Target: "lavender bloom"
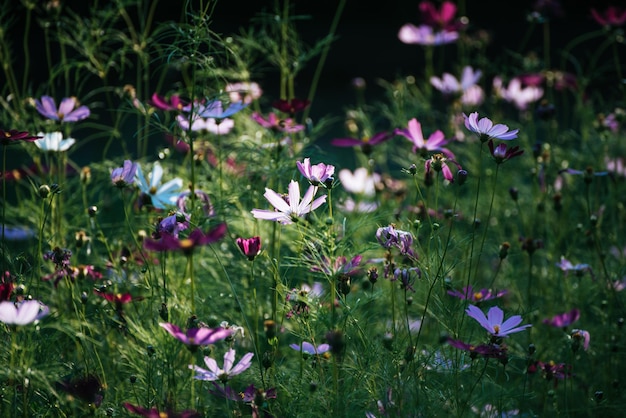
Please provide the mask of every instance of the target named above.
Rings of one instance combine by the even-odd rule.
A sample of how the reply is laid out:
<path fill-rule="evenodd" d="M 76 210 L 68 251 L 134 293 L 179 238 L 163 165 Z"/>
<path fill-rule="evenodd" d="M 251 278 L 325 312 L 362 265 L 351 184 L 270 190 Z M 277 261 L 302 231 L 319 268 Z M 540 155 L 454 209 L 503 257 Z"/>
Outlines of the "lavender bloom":
<path fill-rule="evenodd" d="M 577 321 L 580 317 L 580 311 L 574 307 L 571 311 L 559 314 L 551 318 L 544 319 L 542 323 L 552 326 L 560 328 L 564 328 L 568 326 Z"/>
<path fill-rule="evenodd" d="M 457 31 L 451 31 L 443 30 L 439 32 L 435 32 L 431 26 L 425 25 L 416 26 L 412 24 L 404 24 L 401 28 L 398 34 L 400 41 L 406 44 L 414 44 L 432 46 L 442 45 L 454 42 L 458 39 L 459 35 Z"/>
<path fill-rule="evenodd" d="M 157 227 L 157 236 L 160 237 L 162 233 L 178 238 L 179 231 L 188 229 L 190 216 L 180 213 L 176 213 L 165 218 L 160 222 Z"/>
<path fill-rule="evenodd" d="M 75 109 L 75 108 L 78 103 L 76 97 L 72 97 L 64 98 L 57 109 L 55 101 L 51 96 L 42 96 L 41 100 L 35 100 L 36 108 L 38 112 L 46 118 L 61 122 L 75 122 L 87 118 L 90 114 L 90 110 L 85 106 L 80 106 Z"/>
<path fill-rule="evenodd" d="M 217 100 L 214 100 L 205 105 L 197 105 L 197 107 L 193 109 L 194 113 L 203 118 L 208 118 L 223 119 L 231 116 L 243 109 L 249 105 L 242 102 L 231 103 L 226 110 L 223 110 L 223 105 L 221 101 Z"/>
<path fill-rule="evenodd" d="M 508 126 L 501 124 L 494 125 L 492 121 L 485 117 L 479 120 L 478 112 L 473 112 L 468 116 L 464 114 L 466 128 L 472 132 L 476 133 L 481 141 L 481 142 L 485 142 L 491 139 L 511 140 L 517 138 L 518 129 L 511 131 L 510 132 Z"/>
<path fill-rule="evenodd" d="M 111 176 L 112 183 L 117 187 L 122 188 L 127 186 L 133 183 L 138 166 L 138 164 L 134 163 L 129 160 L 125 160 L 123 167 L 116 168 L 112 171 Z"/>
<path fill-rule="evenodd" d="M 460 81 L 455 78 L 452 74 L 444 73 L 441 78 L 435 76 L 431 77 L 430 82 L 434 87 L 445 95 L 461 95 L 461 104 L 475 106 L 481 104 L 484 98 L 484 93 L 481 87 L 476 84 L 483 73 L 479 70 L 475 71 L 469 66 L 464 67 Z"/>
<path fill-rule="evenodd" d="M 320 355 L 325 353 L 331 349 L 330 344 L 320 344 L 318 347 L 313 344 L 305 341 L 300 344 L 302 345 L 296 344 L 290 344 L 290 348 L 291 348 L 297 351 L 305 353 L 309 355 Z"/>
<path fill-rule="evenodd" d="M 589 272 L 592 278 L 595 279 L 595 276 L 591 268 L 588 264 L 577 264 L 575 265 L 570 261 L 566 259 L 562 255 L 560 262 L 555 265 L 560 268 L 566 275 L 570 272 L 574 272 L 576 276 L 582 276 L 584 273 Z"/>
<path fill-rule="evenodd" d="M 328 181 L 332 183 L 335 167 L 331 165 L 327 165 L 323 163 L 320 163 L 315 165 L 311 165 L 310 158 L 305 158 L 303 164 L 299 161 L 296 162 L 298 169 L 303 176 L 314 186 L 318 186 L 324 184 Z"/>
<path fill-rule="evenodd" d="M 200 131 L 206 131 L 218 135 L 224 135 L 229 133 L 234 128 L 234 120 L 227 118 L 222 119 L 210 118 L 202 118 L 197 115 L 193 115 L 191 119 L 191 131 L 197 132 Z M 190 122 L 189 117 L 182 115 L 178 115 L 176 119 L 182 130 L 189 131 L 190 129 Z"/>
<path fill-rule="evenodd" d="M 253 209 L 251 212 L 255 218 L 260 219 L 276 221 L 282 224 L 291 224 L 296 221 L 301 217 L 316 209 L 326 201 L 326 195 L 321 196 L 314 200 L 313 197 L 318 187 L 310 186 L 300 202 L 300 192 L 299 183 L 292 180 L 289 185 L 289 194 L 287 200 L 273 190 L 266 188 L 264 196 L 276 209 L 276 211 L 267 210 Z"/>
<path fill-rule="evenodd" d="M 522 331 L 531 326 L 533 326 L 529 324 L 518 326 L 522 321 L 522 317 L 518 315 L 515 315 L 503 322 L 504 316 L 503 312 L 499 307 L 495 306 L 489 309 L 487 316 L 483 313 L 481 309 L 473 305 L 469 305 L 466 312 L 469 316 L 478 321 L 480 325 L 488 331 L 493 337 L 506 337 L 510 334 Z"/>
<path fill-rule="evenodd" d="M 459 298 L 463 300 L 468 300 L 474 303 L 478 303 L 493 299 L 498 298 L 508 293 L 507 290 L 503 290 L 496 293 L 492 293 L 491 289 L 482 289 L 477 291 L 472 288 L 474 287 L 470 286 L 464 287 L 462 291 L 456 290 L 448 290 L 447 293 L 452 296 Z"/>
<path fill-rule="evenodd" d="M 438 130 L 431 134 L 429 138 L 425 142 L 423 135 L 420 122 L 419 123 L 415 117 L 408 122 L 408 129 L 396 129 L 393 134 L 403 136 L 410 140 L 413 144 L 413 152 L 415 153 L 419 152 L 425 158 L 428 152 L 439 151 L 453 158 L 453 154 L 447 149 L 443 147 L 449 141 L 445 140 L 443 131 Z"/>
<path fill-rule="evenodd" d="M 543 95 L 543 89 L 536 86 L 527 86 L 522 88 L 522 81 L 518 78 L 513 78 L 509 83 L 508 87 L 503 87 L 501 78 L 495 77 L 493 81 L 493 86 L 497 96 L 501 97 L 508 102 L 512 103 L 520 110 L 526 110 L 529 104 L 538 101 Z"/>
<path fill-rule="evenodd" d="M 218 341 L 222 340 L 231 336 L 232 331 L 220 327 L 211 329 L 212 328 L 192 328 L 184 332 L 176 325 L 169 323 L 159 323 L 159 325 L 175 338 L 189 346 L 200 346 L 213 344 Z"/>
<path fill-rule="evenodd" d="M 384 248 L 388 249 L 394 246 L 400 249 L 401 253 L 404 255 L 412 255 L 413 253 L 411 248 L 410 248 L 413 242 L 413 237 L 411 233 L 406 231 L 397 230 L 393 224 L 386 227 L 381 227 L 377 229 L 376 236 L 377 240 Z"/>
<path fill-rule="evenodd" d="M 225 383 L 234 376 L 240 374 L 246 370 L 251 366 L 251 360 L 255 353 L 248 353 L 243 356 L 237 364 L 233 367 L 235 356 L 235 350 L 231 348 L 224 354 L 224 368 L 222 369 L 218 367 L 217 363 L 214 359 L 207 356 L 203 358 L 208 369 L 204 369 L 194 365 L 189 365 L 190 369 L 194 370 L 197 374 L 194 378 L 199 380 L 210 381 L 215 381 L 219 380 L 223 383 Z"/>
<path fill-rule="evenodd" d="M 26 325 L 40 319 L 49 314 L 49 308 L 36 300 L 28 300 L 17 304 L 9 301 L 0 302 L 0 322 L 10 325 Z"/>

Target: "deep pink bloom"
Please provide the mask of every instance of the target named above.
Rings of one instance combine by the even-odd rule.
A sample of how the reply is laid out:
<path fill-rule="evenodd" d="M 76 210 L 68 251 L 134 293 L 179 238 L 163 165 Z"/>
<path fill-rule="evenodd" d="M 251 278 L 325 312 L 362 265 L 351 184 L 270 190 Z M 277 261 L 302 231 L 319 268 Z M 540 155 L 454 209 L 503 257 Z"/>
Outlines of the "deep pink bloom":
<path fill-rule="evenodd" d="M 490 139 L 494 139 L 509 140 L 517 138 L 518 129 L 511 131 L 510 132 L 508 126 L 501 124 L 494 125 L 492 121 L 485 117 L 478 119 L 479 115 L 478 112 L 473 112 L 468 116 L 464 114 L 466 128 L 472 132 L 476 133 L 480 137 L 481 142 L 485 142 Z"/>
<path fill-rule="evenodd" d="M 251 261 L 261 252 L 261 238 L 257 236 L 249 238 L 237 238 L 236 243 L 244 255 Z"/>
<path fill-rule="evenodd" d="M 303 162 L 297 161 L 296 164 L 298 169 L 303 176 L 314 186 L 325 185 L 329 180 L 332 186 L 332 184 L 335 167 L 331 165 L 327 165 L 323 163 L 320 163 L 315 165 L 311 165 L 310 158 L 305 158 Z"/>
<path fill-rule="evenodd" d="M 264 128 L 270 129 L 276 132 L 291 133 L 301 132 L 305 126 L 296 124 L 294 120 L 290 118 L 285 119 L 281 119 L 273 112 L 268 115 L 267 119 L 263 118 L 259 113 L 255 112 L 251 115 L 251 118 Z"/>
<path fill-rule="evenodd" d="M 508 293 L 505 289 L 496 293 L 492 292 L 491 289 L 482 289 L 477 291 L 473 289 L 472 285 L 468 285 L 470 286 L 464 287 L 462 291 L 456 290 L 448 290 L 447 293 L 452 296 L 459 298 L 463 300 L 468 300 L 475 303 L 478 303 L 497 298 L 501 297 L 507 293 Z"/>
<path fill-rule="evenodd" d="M 348 147 L 359 146 L 364 154 L 368 155 L 372 152 L 372 147 L 381 143 L 385 142 L 393 137 L 390 133 L 386 132 L 380 132 L 375 134 L 371 137 L 365 137 L 360 139 L 356 138 L 336 138 L 331 141 L 331 145 L 342 147 Z"/>
<path fill-rule="evenodd" d="M 479 355 L 485 358 L 495 358 L 503 362 L 507 362 L 507 348 L 505 344 L 488 344 L 474 345 L 466 343 L 460 340 L 455 340 L 451 338 L 447 339 L 448 344 L 456 348 L 469 352 L 471 359 L 475 359 Z"/>
<path fill-rule="evenodd" d="M 451 31 L 458 30 L 461 26 L 461 22 L 455 21 L 455 17 L 457 10 L 457 8 L 455 4 L 449 1 L 444 1 L 441 5 L 439 11 L 434 4 L 429 1 L 424 1 L 419 4 L 419 8 L 421 12 L 424 23 L 434 28 L 438 28 Z"/>
<path fill-rule="evenodd" d="M 171 335 L 188 346 L 198 346 L 209 345 L 229 337 L 232 335 L 232 330 L 220 327 L 211 329 L 212 328 L 192 328 L 184 332 L 176 325 L 169 323 L 159 323 L 159 325 L 167 331 Z"/>
<path fill-rule="evenodd" d="M 533 326 L 529 324 L 518 326 L 522 321 L 522 317 L 518 315 L 515 315 L 504 321 L 504 313 L 499 307 L 495 306 L 489 309 L 487 316 L 486 317 L 481 309 L 473 305 L 469 305 L 466 311 L 467 315 L 478 321 L 480 325 L 488 331 L 493 337 L 506 337 L 510 334 L 523 331 L 527 328 Z"/>
<path fill-rule="evenodd" d="M 225 236 L 227 228 L 226 223 L 221 223 L 207 233 L 198 228 L 192 231 L 187 238 L 180 239 L 171 235 L 163 233 L 160 240 L 153 240 L 148 238 L 144 239 L 143 244 L 145 249 L 153 251 L 168 251 L 181 250 L 186 254 L 190 254 L 195 247 L 206 245 L 216 242 Z"/>
<path fill-rule="evenodd" d="M 293 115 L 296 113 L 305 109 L 310 104 L 310 100 L 304 99 L 292 98 L 294 99 L 288 100 L 282 99 L 276 100 L 272 103 L 272 107 L 285 113 L 290 113 L 288 114 Z"/>
<path fill-rule="evenodd" d="M 463 168 L 457 162 L 448 158 L 442 153 L 438 153 L 431 156 L 431 158 L 427 159 L 425 163 L 425 169 L 427 176 L 433 171 L 437 172 L 441 172 L 446 180 L 450 182 L 454 182 L 454 176 L 452 172 L 447 163 L 450 162 L 454 164 L 458 167 L 458 171 Z"/>
<path fill-rule="evenodd" d="M 155 93 L 152 96 L 150 103 L 155 107 L 161 110 L 169 111 L 172 110 L 179 111 L 183 111 L 187 107 L 189 103 L 185 101 L 183 101 L 179 95 L 173 95 L 168 99 Z"/>
<path fill-rule="evenodd" d="M 616 6 L 610 6 L 602 12 L 597 11 L 594 7 L 591 10 L 591 14 L 595 21 L 601 25 L 606 26 L 622 26 L 626 21 L 626 9 Z"/>
<path fill-rule="evenodd" d="M 59 105 L 58 110 L 54 99 L 49 96 L 42 96 L 41 100 L 35 100 L 36 108 L 38 112 L 46 118 L 61 122 L 75 122 L 87 118 L 90 114 L 90 110 L 85 106 L 76 107 L 78 103 L 76 97 L 72 97 L 64 98 Z"/>
<path fill-rule="evenodd" d="M 492 156 L 497 164 L 503 163 L 515 157 L 522 155 L 525 152 L 519 148 L 519 146 L 512 147 L 508 147 L 506 144 L 502 143 L 495 147 L 492 139 L 490 139 L 488 143 L 489 148 Z"/>
<path fill-rule="evenodd" d="M 203 415 L 193 410 L 187 410 L 180 412 L 176 412 L 169 410 L 161 412 L 156 408 L 152 408 L 150 409 L 138 406 L 135 406 L 127 402 L 123 406 L 130 412 L 144 417 L 151 418 L 161 418 L 165 417 L 170 418 L 199 418 Z"/>
<path fill-rule="evenodd" d="M 120 305 L 129 303 L 134 300 L 138 300 L 141 298 L 135 298 L 129 293 L 123 293 L 125 294 L 117 293 L 107 293 L 101 292 L 97 290 L 94 290 L 94 293 L 102 297 L 108 301 L 117 304 L 115 305 Z"/>
<path fill-rule="evenodd" d="M 543 320 L 543 323 L 552 326 L 560 328 L 564 328 L 572 324 L 577 321 L 580 317 L 580 310 L 575 308 L 571 310 L 571 311 L 559 314 L 551 318 L 547 318 Z"/>
<path fill-rule="evenodd" d="M 410 140 L 413 144 L 413 153 L 419 153 L 421 156 L 426 157 L 428 152 L 438 151 L 443 153 L 447 156 L 454 158 L 453 153 L 444 147 L 448 142 L 444 137 L 443 131 L 437 130 L 429 136 L 428 140 L 424 140 L 420 122 L 415 117 L 409 121 L 406 129 L 396 129 L 393 134 L 403 136 Z"/>
<path fill-rule="evenodd" d="M 543 372 L 542 373 L 544 378 L 549 381 L 550 380 L 555 379 L 554 387 L 558 386 L 556 381 L 571 377 L 571 366 L 567 365 L 563 363 L 556 363 L 552 361 L 545 363 L 541 361 L 534 361 L 528 366 L 527 371 L 528 374 L 533 374 L 539 371 Z"/>
<path fill-rule="evenodd" d="M 309 355 L 320 355 L 325 353 L 332 348 L 327 344 L 321 344 L 317 346 L 311 343 L 305 341 L 300 344 L 290 344 L 290 348 L 291 348 L 297 351 L 305 353 Z"/>
<path fill-rule="evenodd" d="M 6 131 L 4 130 L 0 130 L 0 145 L 10 145 L 18 143 L 18 141 L 22 141 L 33 142 L 42 137 L 40 136 L 35 136 L 25 131 L 11 130 Z"/>

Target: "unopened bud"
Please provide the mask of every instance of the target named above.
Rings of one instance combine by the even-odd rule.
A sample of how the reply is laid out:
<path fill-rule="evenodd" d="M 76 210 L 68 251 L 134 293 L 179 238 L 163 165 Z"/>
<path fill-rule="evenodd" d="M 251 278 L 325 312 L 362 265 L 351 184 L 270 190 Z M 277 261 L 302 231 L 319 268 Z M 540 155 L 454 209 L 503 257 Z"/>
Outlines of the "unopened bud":
<path fill-rule="evenodd" d="M 39 196 L 43 199 L 47 198 L 51 191 L 50 187 L 47 185 L 43 185 L 39 187 Z"/>

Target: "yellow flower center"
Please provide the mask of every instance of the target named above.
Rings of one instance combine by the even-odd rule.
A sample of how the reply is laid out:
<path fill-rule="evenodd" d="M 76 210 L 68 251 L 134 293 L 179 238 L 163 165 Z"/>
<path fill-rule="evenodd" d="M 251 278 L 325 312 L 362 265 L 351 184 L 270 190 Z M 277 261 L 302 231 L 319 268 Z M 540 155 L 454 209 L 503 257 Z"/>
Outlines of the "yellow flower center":
<path fill-rule="evenodd" d="M 495 334 L 498 334 L 500 330 L 500 325 L 494 325 L 493 327 Z"/>
<path fill-rule="evenodd" d="M 474 298 L 474 300 L 478 301 L 482 299 L 483 297 L 482 293 L 480 292 L 475 292 L 473 296 Z"/>
<path fill-rule="evenodd" d="M 180 241 L 180 245 L 181 249 L 185 250 L 186 249 L 192 249 L 194 244 L 192 240 L 188 239 L 183 239 Z"/>
<path fill-rule="evenodd" d="M 152 187 L 149 189 L 149 193 L 152 195 L 155 195 L 157 191 L 156 187 L 152 186 L 154 187 Z"/>

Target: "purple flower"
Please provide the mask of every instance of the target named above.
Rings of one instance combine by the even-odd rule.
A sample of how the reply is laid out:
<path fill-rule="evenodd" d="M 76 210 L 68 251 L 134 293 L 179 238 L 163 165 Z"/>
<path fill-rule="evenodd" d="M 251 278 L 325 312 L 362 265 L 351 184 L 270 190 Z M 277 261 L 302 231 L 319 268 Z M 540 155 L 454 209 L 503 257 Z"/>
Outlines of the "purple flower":
<path fill-rule="evenodd" d="M 458 349 L 466 351 L 470 353 L 470 358 L 475 359 L 479 355 L 485 358 L 495 358 L 503 362 L 507 362 L 507 348 L 505 344 L 482 344 L 477 346 L 450 338 L 447 339 L 448 344 Z"/>
<path fill-rule="evenodd" d="M 149 418 L 160 418 L 164 417 L 173 418 L 199 418 L 203 415 L 193 410 L 186 410 L 178 413 L 170 410 L 164 411 L 160 411 L 156 408 L 152 408 L 150 409 L 138 406 L 133 405 L 127 402 L 123 405 L 128 411 L 134 414 Z"/>
<path fill-rule="evenodd" d="M 185 230 L 188 228 L 190 216 L 181 213 L 177 213 L 164 218 L 157 226 L 157 234 L 152 238 L 159 238 L 162 234 L 166 234 L 178 238 L 179 231 Z"/>
<path fill-rule="evenodd" d="M 471 104 L 476 105 L 482 102 L 483 94 L 482 89 L 478 86 L 476 84 L 482 75 L 480 70 L 474 71 L 471 66 L 464 67 L 460 81 L 450 73 L 443 73 L 441 78 L 433 76 L 430 80 L 430 84 L 445 95 L 459 94 L 464 96 L 460 101 L 464 104 Z M 473 92 L 465 97 L 465 93 L 469 92 Z"/>
<path fill-rule="evenodd" d="M 317 186 L 325 184 L 329 182 L 332 184 L 335 167 L 331 165 L 327 165 L 323 163 L 320 163 L 315 165 L 311 165 L 310 158 L 305 158 L 303 163 L 296 161 L 297 167 L 300 172 L 313 186 Z"/>
<path fill-rule="evenodd" d="M 488 331 L 493 337 L 506 337 L 510 334 L 522 331 L 531 326 L 533 326 L 529 324 L 518 326 L 522 321 L 522 317 L 518 315 L 515 315 L 503 322 L 504 316 L 503 312 L 499 307 L 495 306 L 490 308 L 486 317 L 481 309 L 473 305 L 469 305 L 466 312 L 469 316 L 478 321 L 480 325 Z"/>
<path fill-rule="evenodd" d="M 463 300 L 468 300 L 475 303 L 478 303 L 493 299 L 498 298 L 508 293 L 505 289 L 494 294 L 490 289 L 482 289 L 476 292 L 471 285 L 468 286 L 463 288 L 463 291 L 455 290 L 448 290 L 447 293 L 452 296 L 459 298 Z"/>
<path fill-rule="evenodd" d="M 393 134 L 403 136 L 410 140 L 413 144 L 413 152 L 418 153 L 424 157 L 426 157 L 427 153 L 433 151 L 439 151 L 453 158 L 453 154 L 447 149 L 442 147 L 449 142 L 445 140 L 443 132 L 438 130 L 431 134 L 429 138 L 425 142 L 423 135 L 420 122 L 419 123 L 415 117 L 408 122 L 408 127 L 405 129 L 396 129 Z"/>
<path fill-rule="evenodd" d="M 159 109 L 168 111 L 171 110 L 181 111 L 188 106 L 187 102 L 183 101 L 179 95 L 172 95 L 169 100 L 164 97 L 154 93 L 152 96 L 151 103 L 153 106 Z"/>
<path fill-rule="evenodd" d="M 223 119 L 231 116 L 240 111 L 249 105 L 242 102 L 231 103 L 225 111 L 223 108 L 223 103 L 219 100 L 213 100 L 204 105 L 199 105 L 195 108 L 193 110 L 195 114 L 202 118 L 208 118 Z"/>
<path fill-rule="evenodd" d="M 459 35 L 457 31 L 451 31 L 443 30 L 439 32 L 435 32 L 431 26 L 425 25 L 416 26 L 410 23 L 402 26 L 398 34 L 400 41 L 406 44 L 414 44 L 432 46 L 442 45 L 454 42 L 458 39 Z"/>
<path fill-rule="evenodd" d="M 261 250 L 261 238 L 257 236 L 249 238 L 237 238 L 236 243 L 242 252 L 251 262 L 255 257 L 260 254 Z"/>
<path fill-rule="evenodd" d="M 191 130 L 195 132 L 202 131 L 206 131 L 218 135 L 226 135 L 234 128 L 234 120 L 227 118 L 222 119 L 210 118 L 202 118 L 197 115 L 193 115 L 191 119 Z M 190 130 L 190 121 L 188 116 L 184 115 L 178 115 L 176 119 L 181 129 L 188 131 Z"/>
<path fill-rule="evenodd" d="M 463 168 L 455 161 L 446 157 L 443 153 L 438 153 L 431 156 L 431 158 L 427 159 L 425 163 L 425 172 L 427 176 L 431 174 L 431 170 L 437 172 L 442 172 L 445 179 L 451 183 L 454 182 L 454 175 L 446 162 L 450 162 L 457 165 L 459 171 Z"/>
<path fill-rule="evenodd" d="M 148 250 L 161 252 L 162 251 L 171 251 L 180 250 L 189 255 L 195 247 L 206 245 L 216 242 L 225 236 L 227 228 L 226 223 L 221 223 L 205 234 L 201 229 L 197 228 L 192 231 L 187 238 L 183 238 L 181 239 L 171 235 L 163 233 L 159 240 L 153 240 L 148 238 L 144 239 L 143 244 L 144 248 Z"/>
<path fill-rule="evenodd" d="M 555 265 L 560 268 L 566 275 L 570 272 L 574 272 L 576 276 L 582 276 L 584 273 L 589 272 L 591 277 L 595 279 L 595 277 L 591 268 L 588 264 L 577 264 L 575 265 L 570 261 L 566 259 L 562 255 L 560 262 Z"/>
<path fill-rule="evenodd" d="M 134 163 L 129 160 L 125 160 L 123 167 L 115 168 L 111 173 L 111 178 L 112 182 L 116 187 L 121 188 L 128 186 L 134 182 L 136 172 L 138 167 L 138 163 Z"/>
<path fill-rule="evenodd" d="M 384 248 L 388 249 L 394 246 L 400 249 L 400 252 L 404 255 L 414 255 L 411 248 L 413 241 L 413 237 L 411 233 L 406 231 L 397 230 L 393 224 L 386 227 L 381 227 L 377 229 L 376 236 L 377 240 Z"/>
<path fill-rule="evenodd" d="M 62 122 L 75 122 L 87 118 L 90 114 L 90 110 L 85 106 L 80 106 L 75 109 L 78 103 L 76 97 L 72 97 L 64 98 L 57 109 L 55 101 L 51 96 L 42 96 L 41 100 L 35 100 L 36 108 L 40 114 L 49 119 Z"/>
<path fill-rule="evenodd" d="M 300 344 L 290 344 L 290 348 L 300 352 L 305 353 L 309 355 L 320 355 L 325 353 L 331 349 L 330 344 L 320 344 L 318 347 L 313 344 L 305 341 Z"/>
<path fill-rule="evenodd" d="M 299 183 L 292 180 L 289 185 L 289 192 L 287 200 L 273 190 L 266 188 L 264 196 L 275 208 L 275 211 L 267 210 L 253 209 L 251 212 L 255 218 L 260 219 L 276 221 L 282 224 L 291 224 L 297 221 L 301 217 L 316 209 L 326 201 L 326 195 L 321 196 L 314 200 L 313 197 L 318 187 L 311 186 L 300 201 L 300 192 Z"/>
<path fill-rule="evenodd" d="M 556 363 L 552 361 L 545 363 L 541 361 L 534 361 L 528 366 L 527 371 L 528 374 L 533 374 L 538 371 L 542 371 L 543 376 L 546 380 L 550 380 L 555 379 L 555 387 L 557 384 L 557 380 L 562 380 L 571 377 L 571 366 L 567 365 L 563 363 Z"/>
<path fill-rule="evenodd" d="M 415 289 L 413 288 L 413 284 L 416 278 L 413 272 L 417 272 L 417 278 L 421 278 L 421 272 L 419 268 L 416 267 L 412 268 L 406 268 L 402 269 L 398 268 L 394 270 L 393 279 L 390 281 L 395 281 L 400 280 L 402 289 L 408 291 L 415 293 Z"/>
<path fill-rule="evenodd" d="M 23 302 L 15 303 L 8 301 L 4 301 L 0 302 L 0 322 L 10 325 L 26 325 L 40 319 L 49 314 L 49 308 L 36 300 L 29 300 Z"/>
<path fill-rule="evenodd" d="M 357 274 L 360 272 L 359 265 L 362 259 L 362 255 L 356 255 L 349 262 L 345 256 L 338 256 L 333 263 L 329 257 L 323 256 L 319 261 L 318 265 L 312 267 L 310 271 L 322 272 L 327 275 L 332 276 L 343 275 L 352 276 Z"/>
<path fill-rule="evenodd" d="M 5 145 L 3 146 L 16 144 L 21 141 L 33 142 L 37 140 L 42 137 L 32 135 L 26 131 L 10 130 L 0 130 L 0 144 Z"/>
<path fill-rule="evenodd" d="M 524 150 L 519 149 L 519 146 L 512 147 L 508 147 L 506 144 L 502 143 L 495 147 L 492 139 L 489 139 L 488 146 L 490 150 L 492 156 L 497 164 L 500 164 L 523 154 Z"/>
<path fill-rule="evenodd" d="M 336 138 L 331 141 L 331 145 L 342 147 L 348 147 L 359 146 L 364 154 L 369 155 L 371 152 L 373 147 L 388 140 L 392 138 L 392 135 L 387 132 L 380 132 L 375 134 L 371 137 L 365 137 L 360 139 L 354 138 Z"/>
<path fill-rule="evenodd" d="M 159 325 L 167 331 L 171 335 L 188 346 L 198 346 L 209 345 L 229 337 L 232 335 L 232 331 L 221 327 L 210 329 L 212 328 L 191 328 L 184 332 L 176 325 L 169 323 L 159 323 Z"/>
<path fill-rule="evenodd" d="M 240 374 L 246 370 L 251 366 L 251 360 L 255 353 L 250 352 L 244 355 L 237 364 L 233 367 L 235 356 L 235 350 L 231 348 L 224 354 L 224 365 L 223 369 L 219 368 L 216 361 L 208 356 L 204 357 L 204 361 L 209 370 L 193 365 L 189 365 L 189 368 L 193 370 L 197 373 L 194 377 L 195 379 L 207 381 L 215 381 L 219 380 L 223 383 L 225 383 L 234 376 Z"/>
<path fill-rule="evenodd" d="M 485 142 L 491 139 L 511 140 L 517 138 L 518 129 L 511 131 L 510 132 L 508 126 L 501 124 L 494 125 L 492 121 L 484 116 L 480 121 L 478 112 L 473 112 L 468 116 L 464 114 L 466 128 L 472 132 L 476 133 L 481 141 L 481 142 Z"/>
<path fill-rule="evenodd" d="M 582 342 L 584 350 L 587 351 L 589 347 L 590 341 L 590 334 L 588 331 L 580 329 L 573 329 L 571 333 L 571 337 L 574 343 L 573 348 L 575 352 L 580 345 L 581 341 Z"/>
<path fill-rule="evenodd" d="M 551 318 L 544 319 L 542 323 L 552 326 L 560 328 L 564 328 L 572 324 L 577 321 L 580 317 L 580 311 L 575 308 L 570 311 L 556 315 Z"/>

